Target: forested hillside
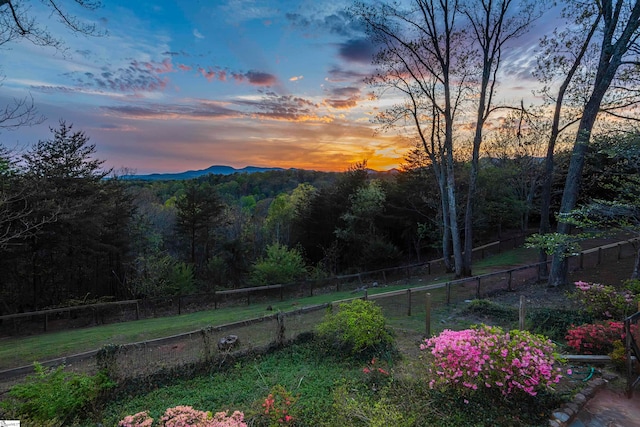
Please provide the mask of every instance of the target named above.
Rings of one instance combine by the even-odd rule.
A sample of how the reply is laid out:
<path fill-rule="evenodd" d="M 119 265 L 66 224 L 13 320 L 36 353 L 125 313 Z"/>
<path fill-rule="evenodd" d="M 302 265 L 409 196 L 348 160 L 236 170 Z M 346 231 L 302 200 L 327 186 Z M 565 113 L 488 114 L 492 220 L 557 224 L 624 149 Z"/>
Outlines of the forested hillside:
<path fill-rule="evenodd" d="M 393 173 L 371 172 L 364 161 L 341 173 L 289 170 L 204 176 L 193 180 L 169 181 L 140 181 L 122 180 L 95 158 L 95 148 L 86 134 L 63 122 L 46 138 L 19 155 L 3 147 L 0 157 L 0 299 L 3 314 L 104 299 L 140 298 L 245 286 L 272 284 L 422 261 L 442 255 L 441 203 L 432 166 L 418 148 L 408 154 L 402 170 Z M 537 227 L 540 221 L 539 202 L 544 163 L 533 155 L 508 149 L 509 155 L 486 155 L 480 163 L 474 221 L 476 244 L 498 237 L 503 230 L 524 230 Z M 600 138 L 592 145 L 585 171 L 581 202 L 621 198 L 620 191 L 637 179 L 637 167 L 629 163 L 629 153 L 638 151 L 637 135 L 620 135 Z M 556 211 L 570 153 L 556 153 L 557 175 L 553 176 L 552 211 Z M 468 168 L 467 162 L 457 162 L 460 172 Z M 463 190 L 468 184 L 461 178 L 456 183 Z"/>

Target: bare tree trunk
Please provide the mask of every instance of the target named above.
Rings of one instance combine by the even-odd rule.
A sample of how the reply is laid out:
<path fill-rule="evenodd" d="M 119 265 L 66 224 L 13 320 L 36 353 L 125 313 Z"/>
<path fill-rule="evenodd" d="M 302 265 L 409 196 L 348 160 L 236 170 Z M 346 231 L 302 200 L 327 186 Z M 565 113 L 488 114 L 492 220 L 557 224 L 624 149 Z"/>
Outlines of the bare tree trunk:
<path fill-rule="evenodd" d="M 448 194 L 443 184 L 442 188 L 443 194 L 441 198 L 442 208 L 443 233 L 442 234 L 442 243 L 443 261 L 447 272 L 450 272 L 454 270 L 454 266 L 452 260 L 452 237 L 449 212 L 448 199 Z"/>
<path fill-rule="evenodd" d="M 464 263 L 459 228 L 457 221 L 457 211 L 455 193 L 455 180 L 453 162 L 454 164 L 453 155 L 450 151 L 447 156 L 447 163 L 446 167 L 447 177 L 447 192 L 449 212 L 449 222 L 450 226 L 454 260 L 454 267 L 455 277 L 458 278 L 462 277 L 463 273 L 463 267 Z"/>
<path fill-rule="evenodd" d="M 636 257 L 634 265 L 634 268 L 631 276 L 631 280 L 640 279 L 640 247 L 639 247 L 636 253 Z"/>

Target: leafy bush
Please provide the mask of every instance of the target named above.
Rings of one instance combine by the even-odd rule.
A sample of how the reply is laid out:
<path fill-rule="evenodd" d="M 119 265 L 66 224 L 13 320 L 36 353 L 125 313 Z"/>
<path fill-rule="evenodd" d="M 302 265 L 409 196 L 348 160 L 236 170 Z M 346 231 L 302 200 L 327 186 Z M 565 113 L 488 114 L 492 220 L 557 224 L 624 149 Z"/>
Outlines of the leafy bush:
<path fill-rule="evenodd" d="M 394 426 L 395 427 L 407 427 L 415 425 L 414 420 L 415 416 L 402 410 L 397 403 L 385 396 L 378 397 L 374 398 L 367 395 L 361 395 L 355 394 L 344 385 L 335 389 L 333 396 L 334 402 L 333 407 L 331 425 L 345 426 L 380 427 Z"/>
<path fill-rule="evenodd" d="M 585 324 L 569 329 L 565 337 L 568 346 L 572 348 L 580 354 L 586 354 L 607 355 L 614 351 L 616 342 L 624 342 L 625 338 L 624 327 L 624 323 L 615 321 L 606 321 L 590 324 Z M 632 334 L 637 333 L 637 326 L 632 327 Z"/>
<path fill-rule="evenodd" d="M 538 308 L 527 311 L 527 323 L 529 326 L 528 330 L 533 333 L 544 335 L 553 341 L 564 341 L 567 330 L 574 325 L 593 322 L 593 316 L 581 310 L 566 310 L 555 308 Z"/>
<path fill-rule="evenodd" d="M 640 295 L 640 279 L 630 279 L 628 280 L 623 281 L 623 288 L 628 291 L 635 295 L 637 301 L 639 299 Z"/>
<path fill-rule="evenodd" d="M 293 248 L 289 249 L 287 246 L 277 243 L 267 246 L 266 253 L 266 257 L 259 260 L 254 264 L 250 277 L 250 282 L 255 285 L 284 284 L 293 282 L 304 277 L 306 273 L 306 267 L 301 254 L 297 249 Z"/>
<path fill-rule="evenodd" d="M 292 410 L 298 398 L 287 391 L 285 387 L 281 385 L 276 385 L 271 389 L 269 394 L 261 404 L 260 415 L 257 419 L 258 425 L 271 427 L 284 426 L 289 426 L 294 425 L 297 418 Z"/>
<path fill-rule="evenodd" d="M 426 340 L 421 346 L 421 350 L 429 350 L 433 358 L 433 365 L 427 369 L 434 376 L 429 383 L 430 387 L 442 386 L 447 388 L 451 387 L 465 394 L 478 390 L 497 389 L 504 396 L 523 392 L 534 397 L 539 390 L 549 389 L 560 380 L 561 375 L 553 366 L 555 359 L 555 345 L 544 337 L 517 330 L 506 333 L 500 328 L 482 325 L 460 331 L 445 330 L 439 336 Z"/>
<path fill-rule="evenodd" d="M 377 392 L 391 380 L 389 370 L 385 363 L 380 363 L 377 358 L 372 358 L 371 360 L 362 370 L 364 377 L 364 382 L 370 390 Z"/>
<path fill-rule="evenodd" d="M 346 354 L 353 356 L 360 354 L 369 357 L 369 353 L 390 348 L 393 343 L 393 338 L 387 327 L 385 318 L 380 307 L 369 301 L 357 299 L 350 302 L 340 304 L 337 313 L 328 313 L 316 329 L 321 340 L 328 341 L 333 348 L 337 348 Z"/>
<path fill-rule="evenodd" d="M 48 369 L 36 362 L 34 366 L 35 374 L 28 377 L 24 383 L 14 386 L 9 392 L 9 399 L 0 403 L 0 407 L 6 415 L 27 420 L 33 424 L 40 425 L 51 422 L 55 423 L 66 424 L 73 420 L 83 412 L 92 409 L 91 405 L 96 401 L 102 392 L 113 385 L 103 373 L 95 376 L 65 372 L 64 366 L 60 366 L 55 369 Z"/>
<path fill-rule="evenodd" d="M 627 290 L 618 290 L 614 287 L 609 285 L 593 284 L 581 281 L 575 282 L 576 288 L 576 292 L 571 296 L 584 305 L 586 311 L 596 317 L 602 319 L 623 319 L 629 314 L 635 311 L 634 303 L 635 297 L 631 291 Z"/>

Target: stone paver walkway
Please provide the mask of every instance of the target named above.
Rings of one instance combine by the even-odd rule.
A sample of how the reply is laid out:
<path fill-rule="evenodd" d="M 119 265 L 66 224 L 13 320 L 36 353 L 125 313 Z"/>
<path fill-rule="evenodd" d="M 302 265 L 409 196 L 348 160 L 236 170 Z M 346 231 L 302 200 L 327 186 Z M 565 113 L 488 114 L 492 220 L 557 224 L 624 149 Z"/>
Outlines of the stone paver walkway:
<path fill-rule="evenodd" d="M 640 390 L 635 391 L 631 400 L 622 392 L 612 390 L 606 387 L 598 390 L 595 394 L 582 408 L 574 419 L 569 425 L 569 427 L 640 427 Z"/>

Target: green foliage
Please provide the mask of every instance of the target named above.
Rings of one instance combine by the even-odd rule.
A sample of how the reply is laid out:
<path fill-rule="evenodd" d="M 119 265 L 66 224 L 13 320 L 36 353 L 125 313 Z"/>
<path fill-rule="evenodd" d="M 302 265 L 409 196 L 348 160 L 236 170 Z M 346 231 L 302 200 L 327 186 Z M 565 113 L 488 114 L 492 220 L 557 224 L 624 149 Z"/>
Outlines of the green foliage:
<path fill-rule="evenodd" d="M 557 255 L 563 258 L 578 254 L 580 250 L 579 242 L 590 236 L 583 234 L 576 234 L 570 235 L 559 233 L 555 233 L 537 234 L 537 233 L 527 237 L 525 247 L 530 248 L 542 249 L 547 255 Z"/>
<path fill-rule="evenodd" d="M 630 279 L 622 282 L 623 288 L 623 289 L 628 291 L 632 293 L 632 294 L 636 296 L 636 298 L 640 297 L 640 279 Z"/>
<path fill-rule="evenodd" d="M 153 419 L 158 419 L 168 406 L 187 405 L 197 408 L 207 408 L 213 411 L 235 409 L 243 411 L 248 424 L 256 426 L 259 416 L 257 412 L 263 409 L 261 405 L 274 386 L 280 385 L 298 398 L 295 404 L 295 414 L 299 426 L 317 426 L 325 424 L 330 416 L 332 405 L 330 397 L 336 383 L 345 378 L 357 378 L 362 365 L 348 363 L 344 360 L 322 357 L 314 342 L 307 342 L 303 344 L 296 344 L 268 354 L 240 360 L 233 366 L 191 379 L 181 379 L 145 394 L 131 395 L 109 403 L 102 412 L 102 423 L 106 426 L 113 426 L 126 415 L 146 410 Z"/>
<path fill-rule="evenodd" d="M 333 392 L 333 417 L 330 425 L 341 426 L 384 427 L 390 426 L 399 427 L 407 427 L 414 426 L 414 415 L 404 411 L 394 402 L 385 396 L 377 397 L 373 397 L 356 393 L 351 390 L 345 385 L 342 385 Z"/>
<path fill-rule="evenodd" d="M 283 284 L 290 283 L 303 278 L 306 273 L 306 267 L 300 251 L 294 248 L 290 249 L 284 245 L 277 243 L 268 246 L 266 250 L 266 257 L 259 260 L 254 264 L 250 278 L 250 282 L 255 285 Z"/>
<path fill-rule="evenodd" d="M 0 403 L 0 408 L 11 417 L 27 420 L 37 425 L 52 423 L 60 425 L 66 425 L 80 415 L 87 416 L 84 412 L 93 410 L 91 405 L 95 403 L 102 392 L 113 386 L 104 374 L 99 374 L 95 376 L 65 372 L 63 365 L 55 369 L 47 369 L 38 363 L 34 363 L 35 374 L 28 377 L 24 383 L 16 385 L 10 390 L 8 399 Z"/>
<path fill-rule="evenodd" d="M 557 342 L 563 340 L 567 330 L 573 325 L 592 322 L 594 317 L 581 310 L 575 310 L 552 308 L 535 308 L 527 311 L 527 324 L 532 333 L 544 335 L 548 337 L 553 341 Z"/>
<path fill-rule="evenodd" d="M 192 265 L 182 262 L 176 262 L 170 270 L 167 279 L 167 288 L 168 293 L 176 295 L 183 295 L 192 293 L 195 291 L 194 270 Z"/>
<path fill-rule="evenodd" d="M 138 263 L 137 267 L 139 271 L 138 275 L 131 280 L 131 291 L 136 296 L 157 297 L 155 296 L 188 294 L 193 292 L 195 288 L 194 275 L 192 266 L 183 262 L 177 261 L 171 255 L 164 253 L 149 254 L 143 258 L 138 258 Z"/>
<path fill-rule="evenodd" d="M 372 354 L 392 347 L 394 340 L 392 335 L 386 324 L 386 320 L 380 307 L 373 302 L 357 299 L 347 303 L 341 303 L 336 313 L 329 312 L 317 328 L 318 333 L 323 340 L 329 344 L 331 348 L 336 348 L 340 351 L 351 356 L 361 355 L 368 357 Z"/>

